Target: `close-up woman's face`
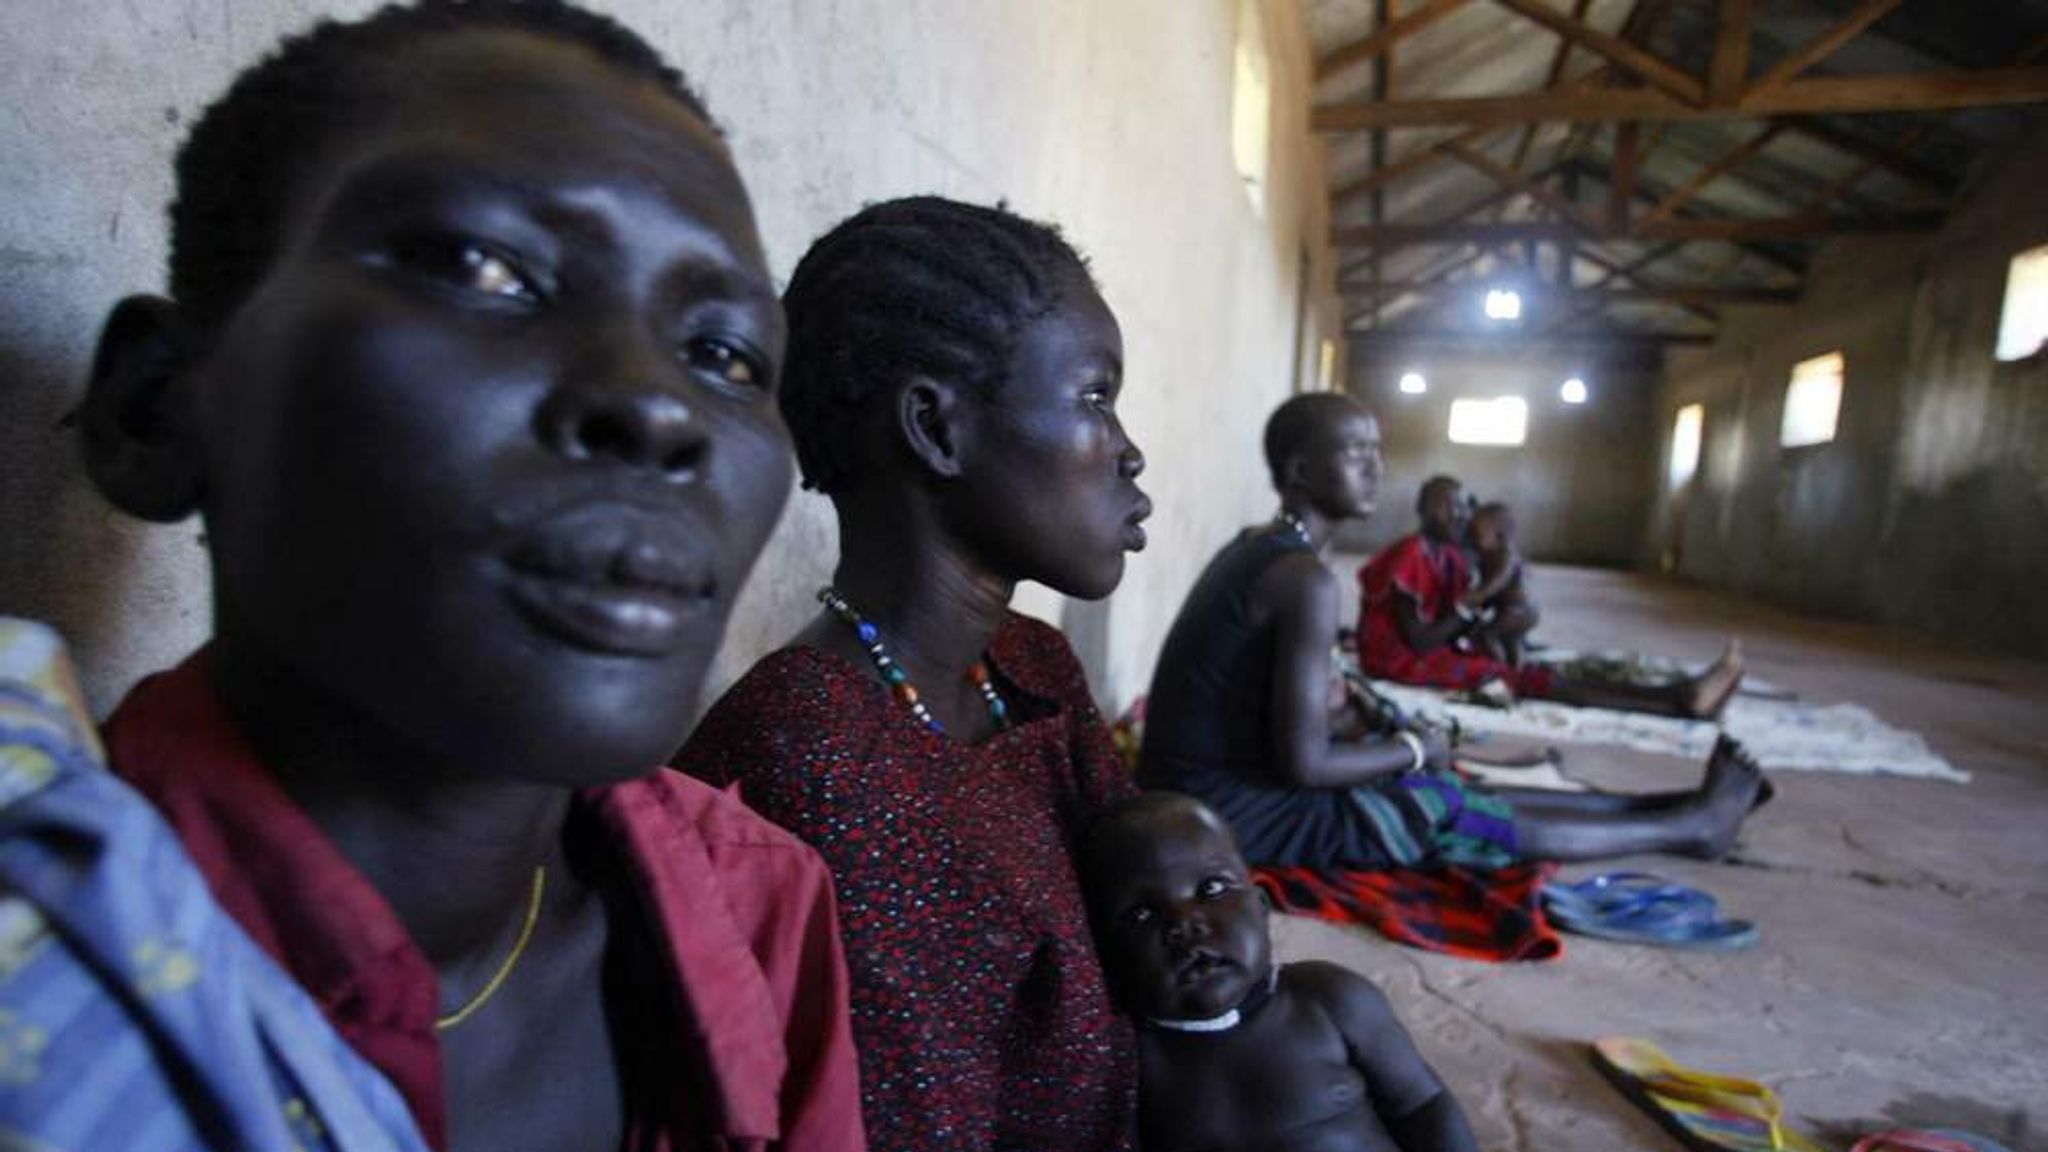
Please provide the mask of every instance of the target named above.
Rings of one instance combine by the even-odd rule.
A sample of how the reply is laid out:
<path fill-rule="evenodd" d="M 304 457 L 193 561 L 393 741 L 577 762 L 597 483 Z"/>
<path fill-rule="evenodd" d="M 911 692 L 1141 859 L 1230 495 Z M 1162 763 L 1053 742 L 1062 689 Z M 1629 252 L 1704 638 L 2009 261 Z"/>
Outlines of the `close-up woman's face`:
<path fill-rule="evenodd" d="M 587 52 L 516 34 L 463 34 L 434 41 L 380 81 L 380 113 L 327 148 L 325 162 L 305 175 L 277 255 L 202 367 L 210 497 L 206 509 L 223 605 L 222 637 L 308 683 L 343 695 L 382 728 L 479 762 L 519 763 L 530 777 L 588 784 L 639 773 L 670 751 L 683 732 L 732 603 L 786 496 L 792 465 L 773 394 L 784 330 L 743 184 L 710 127 L 652 85 L 620 76 Z"/>
<path fill-rule="evenodd" d="M 1145 466 L 1143 456 L 1122 427 L 1116 407 L 1123 383 L 1122 339 L 1117 321 L 1098 293 L 1076 274 L 1059 307 L 1031 324 L 1018 341 L 1007 378 L 982 397 L 971 425 L 974 439 L 967 523 L 991 565 L 1006 579 L 1039 581 L 1065 594 L 1093 600 L 1109 594 L 1122 579 L 1126 553 L 1143 549 L 1151 502 L 1134 482 Z"/>

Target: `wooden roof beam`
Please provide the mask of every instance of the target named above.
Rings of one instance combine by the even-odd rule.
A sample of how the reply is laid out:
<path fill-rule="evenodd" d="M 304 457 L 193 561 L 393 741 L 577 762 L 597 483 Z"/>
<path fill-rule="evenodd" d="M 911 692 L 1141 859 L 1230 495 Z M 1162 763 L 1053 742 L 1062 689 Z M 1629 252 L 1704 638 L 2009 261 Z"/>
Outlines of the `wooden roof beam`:
<path fill-rule="evenodd" d="M 1672 192 L 1657 202 L 1643 218 L 1646 222 L 1670 218 L 1714 181 L 1755 157 L 1776 138 L 1789 129 L 1783 124 L 1770 124 L 1757 134 L 1702 168 Z"/>
<path fill-rule="evenodd" d="M 1531 286 L 1517 289 L 1526 300 L 1547 301 L 1575 306 L 1592 305 L 1596 307 L 1617 303 L 1665 303 L 1679 305 L 1786 305 L 1798 302 L 1802 293 L 1795 289 L 1727 288 L 1705 286 L 1663 285 L 1652 287 L 1568 290 L 1549 286 Z M 1388 299 L 1417 296 L 1439 299 L 1474 290 L 1479 286 L 1469 281 L 1424 283 L 1414 282 L 1381 282 L 1375 291 L 1363 291 L 1364 285 L 1350 285 L 1345 295 L 1351 299 L 1370 300 L 1376 297 Z"/>
<path fill-rule="evenodd" d="M 1839 49 L 1879 19 L 1899 6 L 1902 0 L 1865 0 L 1848 15 L 1813 41 L 1784 57 L 1744 91 L 1743 99 L 1748 100 L 1780 88 Z"/>
<path fill-rule="evenodd" d="M 1398 346 L 1424 344 L 1455 345 L 1477 350 L 1500 350 L 1533 347 L 1572 347 L 1594 349 L 1618 349 L 1667 345 L 1706 345 L 1716 339 L 1713 333 L 1617 329 L 1596 331 L 1572 330 L 1544 333 L 1509 332 L 1498 334 L 1451 328 L 1405 328 L 1396 326 L 1371 330 L 1349 329 L 1353 341 Z"/>
<path fill-rule="evenodd" d="M 1792 81 L 1729 106 L 1695 106 L 1652 90 L 1611 88 L 1588 91 L 1526 93 L 1499 97 L 1402 100 L 1380 103 L 1352 101 L 1320 106 L 1312 112 L 1312 129 L 1327 132 L 1462 125 L 1477 127 L 1553 121 L 1652 121 L 1766 118 L 1784 116 L 1925 111 L 2048 101 L 2048 67 L 2032 66 L 1974 71 L 1950 71 L 1884 76 L 1826 77 Z"/>
<path fill-rule="evenodd" d="M 1567 222 L 1592 230 L 1598 225 L 1574 204 L 1544 182 L 1550 177 L 1548 172 L 1533 175 L 1518 173 L 1485 153 L 1461 146 L 1446 149 L 1451 156 L 1485 174 L 1510 194 L 1527 194 L 1545 205 Z"/>
<path fill-rule="evenodd" d="M 1957 183 L 1953 174 L 1858 133 L 1842 129 L 1823 120 L 1806 117 L 1793 117 L 1784 121 L 1792 130 L 1857 158 L 1873 162 L 1892 174 L 1945 196 L 1953 194 Z"/>
<path fill-rule="evenodd" d="M 1877 218 L 1838 218 L 1816 213 L 1768 218 L 1700 217 L 1647 222 L 1639 221 L 1626 230 L 1600 230 L 1589 235 L 1600 243 L 1653 243 L 1665 241 L 1716 241 L 1815 240 L 1844 235 L 1903 234 L 1930 232 L 1940 227 L 1941 213 L 1915 213 Z M 1586 234 L 1584 230 L 1566 224 L 1537 221 L 1520 221 L 1499 223 L 1394 224 L 1333 229 L 1332 243 L 1339 247 L 1396 246 L 1427 244 L 1470 244 L 1499 245 L 1530 240 L 1560 242 Z"/>
<path fill-rule="evenodd" d="M 1763 242 L 1754 241 L 1737 241 L 1735 246 L 1787 273 L 1797 276 L 1804 276 L 1807 263 Z M 1646 180 L 1639 180 L 1637 191 L 1639 200 L 1653 206 L 1673 191 Z M 1591 161 L 1579 160 L 1572 165 L 1584 174 L 1604 183 L 1611 183 L 1611 177 L 1606 169 Z M 1702 217 L 1695 215 L 1680 218 L 1695 219 Z M 1676 246 L 1684 242 L 1671 242 Z"/>
<path fill-rule="evenodd" d="M 1716 35 L 1709 66 L 1706 94 L 1708 103 L 1723 104 L 1733 102 L 1740 94 L 1746 82 L 1752 0 L 1718 0 L 1716 11 Z"/>
<path fill-rule="evenodd" d="M 1322 81 L 1355 65 L 1376 60 L 1402 41 L 1464 6 L 1470 0 L 1430 0 L 1421 7 L 1405 15 L 1382 23 L 1362 39 L 1334 50 L 1319 59 L 1315 66 L 1315 81 Z"/>
<path fill-rule="evenodd" d="M 1448 158 L 1449 149 L 1456 146 L 1476 146 L 1501 130 L 1499 125 L 1467 129 L 1429 144 L 1401 159 L 1333 189 L 1331 210 L 1333 214 L 1340 212 L 1371 191 L 1433 166 Z M 1563 86 L 1563 91 L 1578 92 L 1598 91 L 1609 75 L 1608 69 L 1600 68 Z"/>
<path fill-rule="evenodd" d="M 1610 193 L 1606 209 L 1606 226 L 1609 231 L 1620 232 L 1628 229 L 1631 203 L 1634 198 L 1641 160 L 1640 125 L 1637 121 L 1625 121 L 1615 125 L 1615 141 L 1612 155 Z"/>
<path fill-rule="evenodd" d="M 1399 160 L 1372 171 L 1333 190 L 1331 210 L 1335 214 L 1375 189 L 1431 167 L 1446 159 L 1450 148 L 1478 143 L 1500 129 L 1489 127 L 1470 129 L 1430 144 Z"/>
<path fill-rule="evenodd" d="M 1603 270 L 1605 274 L 1589 288 L 1600 289 L 1617 280 L 1644 290 L 1656 290 L 1664 286 L 1650 279 L 1644 270 L 1679 250 L 1684 245 L 1680 242 L 1667 242 L 1653 250 L 1623 264 L 1618 264 L 1591 250 L 1582 251 L 1581 256 Z M 1693 301 L 1676 303 L 1684 310 L 1711 323 L 1719 324 L 1719 315 L 1711 305 Z M 1540 326 L 1545 329 L 1552 328 L 1598 311 L 1602 305 L 1597 302 L 1587 306 L 1582 306 L 1569 315 Z"/>
<path fill-rule="evenodd" d="M 1705 91 L 1700 81 L 1689 73 L 1621 37 L 1602 32 L 1550 6 L 1542 0 L 1494 0 L 1499 4 L 1545 27 L 1578 47 L 1593 53 L 1683 101 L 1693 104 L 1704 103 Z"/>
<path fill-rule="evenodd" d="M 1546 75 L 1545 90 L 1556 90 L 1563 86 L 1563 76 L 1573 49 L 1573 41 L 1560 38 Z M 1533 123 L 1524 126 L 1513 155 L 1510 167 L 1519 174 L 1524 168 L 1539 125 Z M 1575 0 L 1571 18 L 1576 22 L 1583 23 L 1590 9 L 1592 0 Z"/>

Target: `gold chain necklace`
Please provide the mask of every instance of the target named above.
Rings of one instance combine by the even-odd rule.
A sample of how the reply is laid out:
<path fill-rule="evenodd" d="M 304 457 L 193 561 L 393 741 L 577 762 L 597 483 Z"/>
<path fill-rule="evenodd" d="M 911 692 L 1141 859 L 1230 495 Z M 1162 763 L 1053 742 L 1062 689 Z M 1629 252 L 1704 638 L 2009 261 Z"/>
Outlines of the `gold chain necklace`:
<path fill-rule="evenodd" d="M 546 866 L 542 865 L 536 867 L 524 922 L 509 954 L 481 990 L 450 1014 L 435 1018 L 434 1027 L 437 1032 L 445 1032 L 463 1023 L 495 995 L 510 976 L 528 945 L 536 925 L 546 884 Z"/>

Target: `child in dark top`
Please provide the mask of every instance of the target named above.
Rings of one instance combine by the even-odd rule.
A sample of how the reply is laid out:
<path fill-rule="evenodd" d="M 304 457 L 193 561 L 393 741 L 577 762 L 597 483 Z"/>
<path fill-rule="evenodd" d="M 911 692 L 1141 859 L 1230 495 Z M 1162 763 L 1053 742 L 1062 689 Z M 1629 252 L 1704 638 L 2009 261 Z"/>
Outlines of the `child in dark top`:
<path fill-rule="evenodd" d="M 1476 561 L 1477 587 L 1474 594 L 1484 618 L 1474 637 L 1477 644 L 1491 657 L 1517 668 L 1522 665 L 1527 635 L 1537 624 L 1540 614 L 1526 591 L 1526 565 L 1516 545 L 1514 516 L 1507 505 L 1498 501 L 1482 504 L 1473 512 L 1466 535 Z"/>
<path fill-rule="evenodd" d="M 1222 820 L 1199 801 L 1170 792 L 1152 792 L 1125 803 L 1096 821 L 1083 845 L 1081 865 L 1096 937 L 1118 1006 L 1140 1020 L 1140 1137 L 1146 1152 L 1410 1152 L 1477 1147 L 1462 1110 L 1416 1049 L 1383 994 L 1367 980 L 1337 965 L 1308 961 L 1275 968 L 1271 962 L 1267 906 Z"/>

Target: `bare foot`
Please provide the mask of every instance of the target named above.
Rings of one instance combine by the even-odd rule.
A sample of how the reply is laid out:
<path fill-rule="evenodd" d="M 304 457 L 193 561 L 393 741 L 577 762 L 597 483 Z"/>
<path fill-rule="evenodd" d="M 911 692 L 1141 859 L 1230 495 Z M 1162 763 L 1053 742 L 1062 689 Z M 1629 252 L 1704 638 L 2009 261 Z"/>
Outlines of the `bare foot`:
<path fill-rule="evenodd" d="M 1745 669 L 1745 663 L 1739 640 L 1730 640 L 1715 663 L 1693 682 L 1685 706 L 1688 713 L 1695 718 L 1709 719 L 1717 717 L 1740 685 Z"/>
<path fill-rule="evenodd" d="M 1745 817 L 1758 805 L 1767 781 L 1753 760 L 1737 741 L 1724 735 L 1717 742 L 1698 793 L 1699 838 L 1689 853 L 1707 859 L 1717 859 L 1728 852 Z"/>

